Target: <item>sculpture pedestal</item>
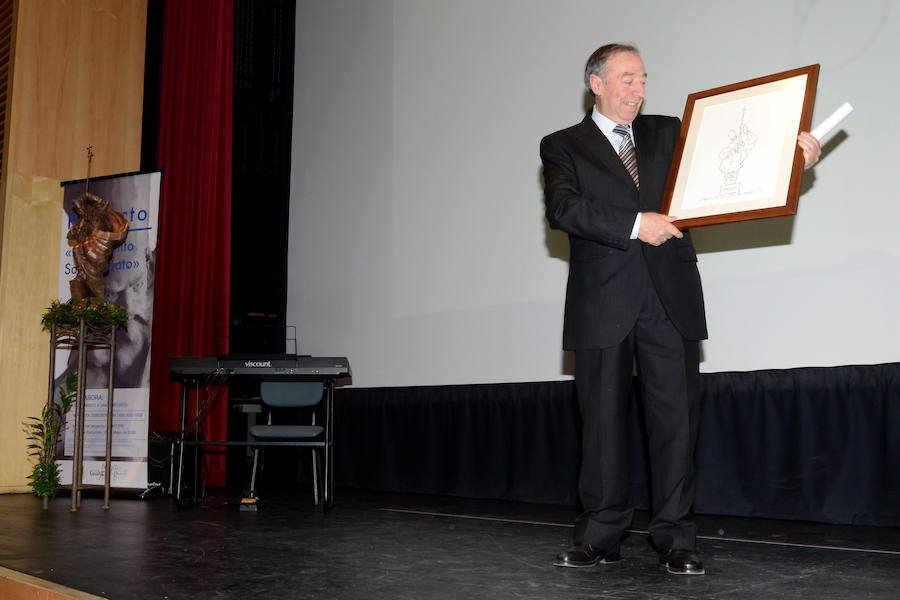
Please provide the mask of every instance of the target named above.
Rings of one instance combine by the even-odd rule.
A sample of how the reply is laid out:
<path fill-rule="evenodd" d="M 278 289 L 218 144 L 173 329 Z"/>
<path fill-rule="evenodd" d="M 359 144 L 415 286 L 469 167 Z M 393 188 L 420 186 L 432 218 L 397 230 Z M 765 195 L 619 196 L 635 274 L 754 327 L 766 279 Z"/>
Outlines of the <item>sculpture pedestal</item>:
<path fill-rule="evenodd" d="M 83 479 L 86 376 L 86 351 L 109 349 L 109 366 L 107 408 L 104 483 L 104 509 L 109 509 L 111 470 L 111 455 L 115 363 L 115 338 L 117 329 L 115 325 L 101 327 L 89 326 L 82 317 L 77 327 L 67 327 L 51 326 L 50 362 L 48 402 L 54 402 L 55 380 L 55 358 L 57 349 L 70 349 L 76 352 L 77 360 L 77 388 L 74 406 L 76 412 L 74 453 L 72 471 L 71 498 L 71 511 L 77 511 L 81 503 L 81 490 L 88 487 L 94 487 L 83 483 Z"/>

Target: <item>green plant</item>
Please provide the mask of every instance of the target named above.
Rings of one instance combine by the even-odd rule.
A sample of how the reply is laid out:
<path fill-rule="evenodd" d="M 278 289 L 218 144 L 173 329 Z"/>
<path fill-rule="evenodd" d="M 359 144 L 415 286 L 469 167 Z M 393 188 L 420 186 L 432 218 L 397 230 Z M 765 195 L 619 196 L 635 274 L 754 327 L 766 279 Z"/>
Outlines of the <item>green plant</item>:
<path fill-rule="evenodd" d="M 77 391 L 77 372 L 72 372 L 67 377 L 64 385 L 59 389 L 60 398 L 58 402 L 49 399 L 42 412 L 41 417 L 29 417 L 24 423 L 27 435 L 29 455 L 36 458 L 36 462 L 28 478 L 35 494 L 45 500 L 45 507 L 47 499 L 56 495 L 60 486 L 59 465 L 55 462 L 56 450 L 63 418 L 71 406 Z"/>
<path fill-rule="evenodd" d="M 87 325 L 100 328 L 114 325 L 119 328 L 127 327 L 127 310 L 108 301 L 94 298 L 88 298 L 75 302 L 71 301 L 63 302 L 53 300 L 42 317 L 41 323 L 43 327 L 49 329 L 53 324 L 58 327 L 71 328 L 78 327 L 80 319 L 84 319 Z"/>

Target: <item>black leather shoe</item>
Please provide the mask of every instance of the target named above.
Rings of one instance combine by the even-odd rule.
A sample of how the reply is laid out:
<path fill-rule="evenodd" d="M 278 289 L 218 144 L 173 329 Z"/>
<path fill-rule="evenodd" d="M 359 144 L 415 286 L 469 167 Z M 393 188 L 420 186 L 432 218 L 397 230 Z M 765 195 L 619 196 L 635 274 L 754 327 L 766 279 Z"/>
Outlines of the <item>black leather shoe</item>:
<path fill-rule="evenodd" d="M 665 553 L 660 555 L 660 564 L 665 565 L 668 572 L 672 574 L 687 575 L 704 575 L 705 569 L 697 554 L 689 550 L 677 549 L 672 549 Z"/>
<path fill-rule="evenodd" d="M 557 555 L 554 566 L 565 567 L 590 567 L 600 564 L 608 564 L 620 561 L 621 557 L 618 550 L 604 551 L 594 547 L 589 544 L 581 544 L 569 550 L 564 551 Z"/>

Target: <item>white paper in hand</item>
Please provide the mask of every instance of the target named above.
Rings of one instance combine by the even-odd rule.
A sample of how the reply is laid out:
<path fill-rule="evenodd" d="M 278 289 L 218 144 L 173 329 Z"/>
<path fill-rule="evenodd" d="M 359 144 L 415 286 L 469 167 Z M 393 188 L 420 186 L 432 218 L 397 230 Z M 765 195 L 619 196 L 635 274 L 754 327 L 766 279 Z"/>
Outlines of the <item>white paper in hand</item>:
<path fill-rule="evenodd" d="M 853 110 L 852 106 L 847 101 L 810 132 L 812 136 L 819 140 L 820 144 L 824 142 L 824 139 L 832 133 L 843 119 L 847 117 Z"/>

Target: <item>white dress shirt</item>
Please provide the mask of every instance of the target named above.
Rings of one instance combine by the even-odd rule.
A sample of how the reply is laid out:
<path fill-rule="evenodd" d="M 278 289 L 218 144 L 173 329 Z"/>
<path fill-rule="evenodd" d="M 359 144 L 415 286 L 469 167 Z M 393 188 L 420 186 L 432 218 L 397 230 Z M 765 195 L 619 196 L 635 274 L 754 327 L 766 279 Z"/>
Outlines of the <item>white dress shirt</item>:
<path fill-rule="evenodd" d="M 621 135 L 612 131 L 618 124 L 599 112 L 594 105 L 592 112 L 592 119 L 601 131 L 607 138 L 615 150 L 618 151 L 623 139 Z M 637 239 L 641 221 L 641 214 L 639 211 L 636 216 L 631 234 L 629 239 Z M 632 142 L 636 146 L 632 128 L 630 123 L 625 125 L 631 138 Z"/>

